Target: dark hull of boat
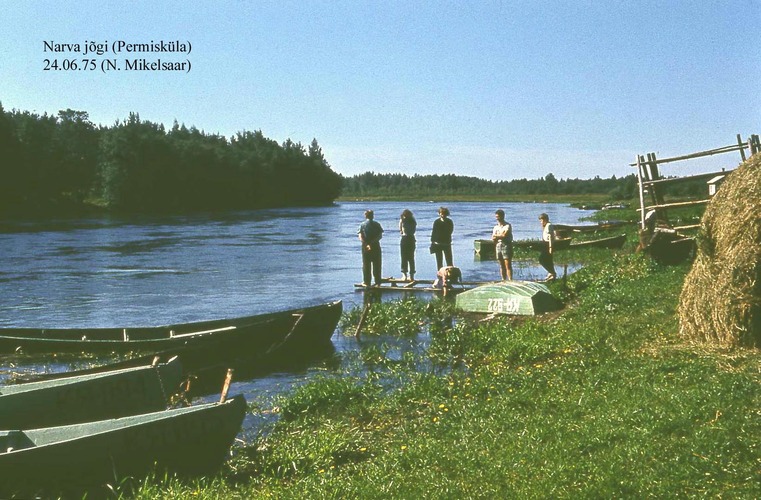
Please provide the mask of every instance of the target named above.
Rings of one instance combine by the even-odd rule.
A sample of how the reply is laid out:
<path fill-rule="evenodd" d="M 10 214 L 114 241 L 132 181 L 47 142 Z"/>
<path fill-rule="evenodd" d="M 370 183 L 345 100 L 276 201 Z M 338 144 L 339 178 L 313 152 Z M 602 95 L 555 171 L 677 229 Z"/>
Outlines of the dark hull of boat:
<path fill-rule="evenodd" d="M 573 242 L 571 238 L 559 238 L 554 242 L 553 249 L 559 251 L 563 250 L 589 248 L 605 248 L 614 249 L 623 247 L 626 240 L 626 234 L 616 236 L 587 241 Z M 495 249 L 494 242 L 490 240 L 475 240 L 474 245 L 476 256 L 482 259 L 495 259 Z M 520 240 L 512 242 L 515 248 L 527 248 L 532 250 L 541 251 L 544 242 L 536 240 Z"/>
<path fill-rule="evenodd" d="M 479 239 L 481 240 L 474 240 L 474 245 L 475 255 L 481 260 L 495 259 L 495 242 L 491 240 Z M 540 251 L 541 251 L 545 243 L 540 240 L 515 240 L 512 247 Z M 571 238 L 557 238 L 553 244 L 553 251 L 558 250 L 564 250 L 571 247 Z"/>
<path fill-rule="evenodd" d="M 320 331 L 311 336 L 305 327 L 317 327 L 331 322 L 333 317 L 340 317 L 341 301 L 312 307 L 246 317 L 157 327 L 135 328 L 44 329 L 22 328 L 0 328 L 0 353 L 96 353 L 157 352 L 177 354 L 195 348 L 213 350 L 230 348 L 238 350 L 255 350 L 264 352 L 278 348 L 281 343 L 319 342 L 332 335 L 335 323 L 329 333 Z"/>
<path fill-rule="evenodd" d="M 577 232 L 595 232 L 616 229 L 631 223 L 630 222 L 624 221 L 602 221 L 596 224 L 585 224 L 577 225 L 559 224 L 555 223 L 553 226 L 556 232 L 566 234 Z"/>
<path fill-rule="evenodd" d="M 626 235 L 622 233 L 622 235 L 594 240 L 577 242 L 570 243 L 570 249 L 591 248 L 602 248 L 615 249 L 622 248 L 626 241 Z"/>
<path fill-rule="evenodd" d="M 646 248 L 646 252 L 650 254 L 653 259 L 663 264 L 670 265 L 676 265 L 693 258 L 696 251 L 696 242 L 694 238 L 679 238 L 671 241 L 665 240 L 658 240 Z"/>
<path fill-rule="evenodd" d="M 147 364 L 156 356 L 164 361 L 177 354 L 182 364 L 184 377 L 192 377 L 191 394 L 200 394 L 219 391 L 227 368 L 235 368 L 234 379 L 249 378 L 264 372 L 284 360 L 295 361 L 312 354 L 332 352 L 331 338 L 336 328 L 342 312 L 341 300 L 309 307 L 264 315 L 256 317 L 261 320 L 249 336 L 233 337 L 226 336 L 214 342 L 177 347 L 144 355 L 131 356 L 118 362 L 68 373 L 45 373 L 22 376 L 25 381 L 57 379 L 74 373 L 82 375 Z"/>
<path fill-rule="evenodd" d="M 182 476 L 196 476 L 213 473 L 225 460 L 242 423 L 246 410 L 246 401 L 241 395 L 224 402 L 75 425 L 23 431 L 0 432 L 0 492 L 8 496 L 15 494 L 30 496 L 38 493 L 69 496 L 86 488 L 102 487 L 107 484 L 118 484 L 124 477 L 140 478 L 154 470 Z"/>

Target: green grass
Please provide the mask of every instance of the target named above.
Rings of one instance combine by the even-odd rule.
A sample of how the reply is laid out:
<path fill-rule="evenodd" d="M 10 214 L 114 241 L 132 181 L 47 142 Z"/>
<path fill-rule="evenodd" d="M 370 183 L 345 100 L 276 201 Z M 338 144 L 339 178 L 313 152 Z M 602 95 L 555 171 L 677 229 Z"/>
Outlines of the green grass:
<path fill-rule="evenodd" d="M 430 332 L 430 348 L 398 361 L 380 347 L 344 360 L 343 367 L 298 388 L 276 403 L 280 417 L 254 445 L 240 451 L 221 476 L 205 483 L 146 485 L 138 497 L 267 498 L 518 498 L 704 497 L 757 498 L 761 495 L 761 421 L 760 358 L 757 350 L 722 351 L 688 344 L 679 337 L 675 308 L 687 266 L 659 267 L 640 255 L 629 254 L 591 264 L 551 288 L 569 304 L 561 315 L 520 321 L 506 319 L 479 323 L 459 318 L 449 327 L 450 308 L 437 301 L 421 315 L 421 304 L 411 303 L 373 306 L 378 317 L 400 316 L 399 322 Z M 407 326 L 393 331 L 408 336 Z"/>

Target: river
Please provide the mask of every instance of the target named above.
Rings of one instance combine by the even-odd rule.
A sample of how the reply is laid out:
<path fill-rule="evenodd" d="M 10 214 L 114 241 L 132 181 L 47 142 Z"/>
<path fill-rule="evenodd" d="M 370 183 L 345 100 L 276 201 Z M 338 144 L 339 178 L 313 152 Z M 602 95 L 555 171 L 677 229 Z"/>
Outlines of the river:
<path fill-rule="evenodd" d="M 341 202 L 328 207 L 272 209 L 209 215 L 75 218 L 0 222 L 0 327 L 78 327 L 149 326 L 255 314 L 341 299 L 345 310 L 362 305 L 362 292 L 355 291 L 354 284 L 361 281 L 361 260 L 356 232 L 366 208 L 371 208 L 385 230 L 383 241 L 383 276 L 400 276 L 398 218 L 404 208 L 412 210 L 418 222 L 417 278 L 435 278 L 435 261 L 428 251 L 430 230 L 440 204 L 449 207 L 455 226 L 453 249 L 454 261 L 467 281 L 498 280 L 497 263 L 474 259 L 473 239 L 490 238 L 496 208 L 503 208 L 517 239 L 538 238 L 541 230 L 537 214 L 547 212 L 553 221 L 573 225 L 588 213 L 562 204 L 469 202 Z M 231 392 L 253 396 L 261 392 L 276 393 L 311 376 L 310 368 L 234 383 Z M 515 265 L 516 279 L 535 279 L 545 274 L 534 262 Z M 337 354 L 358 349 L 356 341 L 336 333 L 332 338 Z M 0 381 L 14 368 L 2 363 Z M 61 369 L 52 362 L 31 368 Z"/>

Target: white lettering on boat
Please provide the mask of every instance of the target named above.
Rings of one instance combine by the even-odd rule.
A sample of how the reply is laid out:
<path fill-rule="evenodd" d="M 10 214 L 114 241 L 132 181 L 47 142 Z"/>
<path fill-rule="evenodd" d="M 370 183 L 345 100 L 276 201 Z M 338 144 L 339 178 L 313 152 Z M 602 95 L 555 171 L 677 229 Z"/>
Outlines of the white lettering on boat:
<path fill-rule="evenodd" d="M 518 312 L 520 304 L 520 300 L 516 298 L 489 298 L 487 306 L 487 311 L 491 313 L 501 313 L 510 314 Z"/>

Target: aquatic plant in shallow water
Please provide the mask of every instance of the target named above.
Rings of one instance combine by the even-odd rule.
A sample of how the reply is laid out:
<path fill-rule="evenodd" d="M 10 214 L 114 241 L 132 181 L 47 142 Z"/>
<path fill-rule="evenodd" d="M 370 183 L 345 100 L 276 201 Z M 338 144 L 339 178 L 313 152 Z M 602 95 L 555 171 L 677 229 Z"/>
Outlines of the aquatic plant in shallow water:
<path fill-rule="evenodd" d="M 405 298 L 403 299 L 373 304 L 363 307 L 357 307 L 344 312 L 338 326 L 347 337 L 355 334 L 364 312 L 365 317 L 361 327 L 361 335 L 413 336 L 419 334 L 429 323 L 435 327 L 448 323 L 454 310 L 452 305 L 439 300 L 434 300 L 429 302 L 414 298 Z M 369 310 L 365 311 L 368 306 Z"/>

